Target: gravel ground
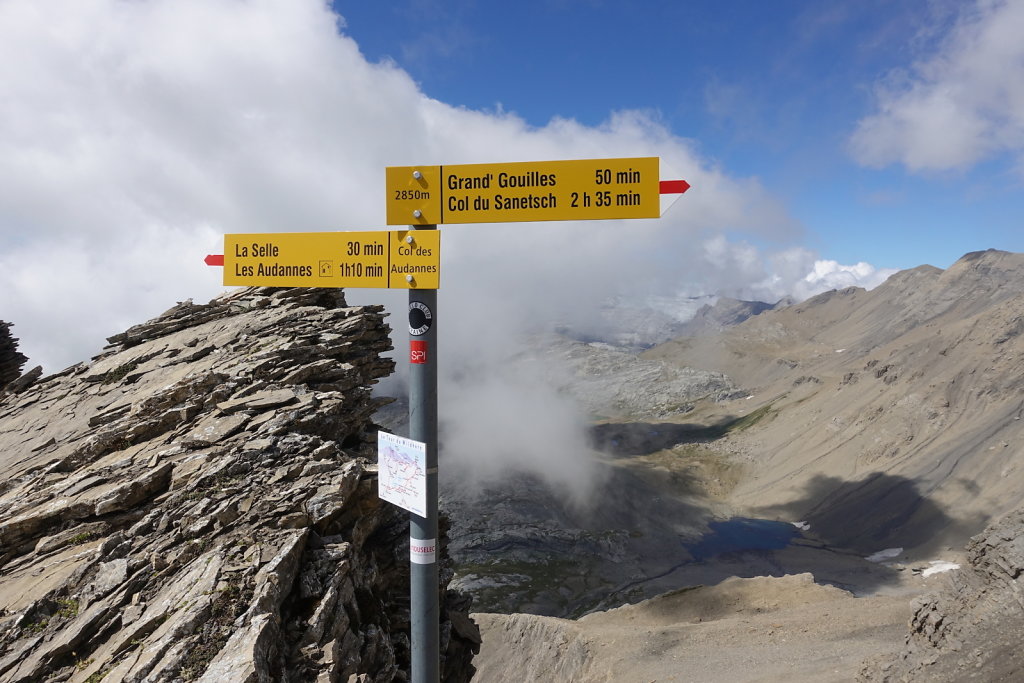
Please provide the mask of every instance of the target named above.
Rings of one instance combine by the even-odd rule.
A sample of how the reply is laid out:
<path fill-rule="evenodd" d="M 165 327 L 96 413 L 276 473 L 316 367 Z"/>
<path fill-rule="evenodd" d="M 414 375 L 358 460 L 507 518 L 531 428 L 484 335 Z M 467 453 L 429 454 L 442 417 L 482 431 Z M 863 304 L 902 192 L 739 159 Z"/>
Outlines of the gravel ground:
<path fill-rule="evenodd" d="M 841 589 L 815 584 L 810 573 L 773 578 L 728 579 L 717 585 L 675 591 L 644 602 L 594 614 L 572 621 L 529 615 L 474 614 L 483 632 L 483 648 L 474 662 L 478 670 L 474 682 L 541 680 L 554 682 L 638 682 L 699 681 L 707 683 L 775 682 L 802 683 L 855 680 L 865 658 L 898 651 L 903 645 L 913 596 L 926 587 L 921 578 L 908 576 L 899 590 L 889 590 L 887 595 L 858 598 Z"/>

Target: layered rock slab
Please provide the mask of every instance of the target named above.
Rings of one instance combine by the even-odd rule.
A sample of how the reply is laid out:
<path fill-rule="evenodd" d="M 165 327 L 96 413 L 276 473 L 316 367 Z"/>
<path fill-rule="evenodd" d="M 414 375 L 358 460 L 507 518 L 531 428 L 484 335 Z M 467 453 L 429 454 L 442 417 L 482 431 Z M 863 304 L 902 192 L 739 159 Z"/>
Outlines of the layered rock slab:
<path fill-rule="evenodd" d="M 391 348 L 381 307 L 348 307 L 340 290 L 251 288 L 233 292 L 202 306 L 184 301 L 153 320 L 114 336 L 96 358 L 45 378 L 30 377 L 0 397 L 0 465 L 7 476 L 0 484 L 0 681 L 160 681 L 183 680 L 280 681 L 405 681 L 409 664 L 407 514 L 377 499 L 373 413 L 380 405 L 368 387 L 394 368 L 380 353 Z M 448 592 L 442 601 L 442 656 L 445 681 L 468 680 L 478 636 L 465 614 L 466 599 Z"/>

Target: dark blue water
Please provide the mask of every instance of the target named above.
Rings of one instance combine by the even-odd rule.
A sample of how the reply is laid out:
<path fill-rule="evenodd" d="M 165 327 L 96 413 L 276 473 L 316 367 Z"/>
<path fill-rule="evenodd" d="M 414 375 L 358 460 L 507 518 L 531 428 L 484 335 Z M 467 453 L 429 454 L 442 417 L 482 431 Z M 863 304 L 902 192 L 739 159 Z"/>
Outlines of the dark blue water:
<path fill-rule="evenodd" d="M 753 550 L 777 550 L 786 547 L 792 540 L 800 535 L 799 530 L 790 523 L 768 520 L 737 517 L 709 524 L 710 530 L 695 544 L 686 546 L 688 551 L 692 554 L 695 560 L 700 561 L 725 553 Z"/>

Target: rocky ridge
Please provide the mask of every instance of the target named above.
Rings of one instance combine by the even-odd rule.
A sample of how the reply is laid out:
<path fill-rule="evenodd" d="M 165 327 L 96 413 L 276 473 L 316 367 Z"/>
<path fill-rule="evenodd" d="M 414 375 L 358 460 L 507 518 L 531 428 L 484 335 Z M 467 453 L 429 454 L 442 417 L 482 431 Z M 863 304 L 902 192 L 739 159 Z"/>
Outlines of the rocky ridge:
<path fill-rule="evenodd" d="M 202 305 L 183 302 L 155 319 L 114 336 L 101 355 L 45 378 L 25 377 L 0 397 L 0 464 L 7 478 L 0 484 L 0 681 L 349 681 L 407 680 L 408 647 L 408 515 L 377 498 L 373 413 L 380 404 L 368 387 L 394 367 L 378 354 L 391 348 L 380 307 L 348 307 L 340 290 L 244 288 Z M 446 591 L 442 601 L 443 680 L 467 681 L 478 636 L 462 596 Z M 443 564 L 445 584 L 452 569 Z"/>
<path fill-rule="evenodd" d="M 677 336 L 701 336 L 717 334 L 750 318 L 761 314 L 766 311 L 784 307 L 793 304 L 792 299 L 786 298 L 774 304 L 770 304 L 762 302 L 740 300 L 727 297 L 719 297 L 713 305 L 705 304 L 694 314 L 693 318 L 682 325 Z"/>

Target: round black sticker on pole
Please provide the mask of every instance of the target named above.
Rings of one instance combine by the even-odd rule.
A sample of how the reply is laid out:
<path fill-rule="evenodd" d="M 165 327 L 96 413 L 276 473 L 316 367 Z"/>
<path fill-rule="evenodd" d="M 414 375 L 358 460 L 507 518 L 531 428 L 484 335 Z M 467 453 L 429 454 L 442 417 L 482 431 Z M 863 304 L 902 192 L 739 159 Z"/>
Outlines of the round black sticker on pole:
<path fill-rule="evenodd" d="M 427 305 L 419 301 L 409 302 L 409 333 L 414 336 L 420 336 L 429 331 L 432 321 L 432 313 Z"/>

